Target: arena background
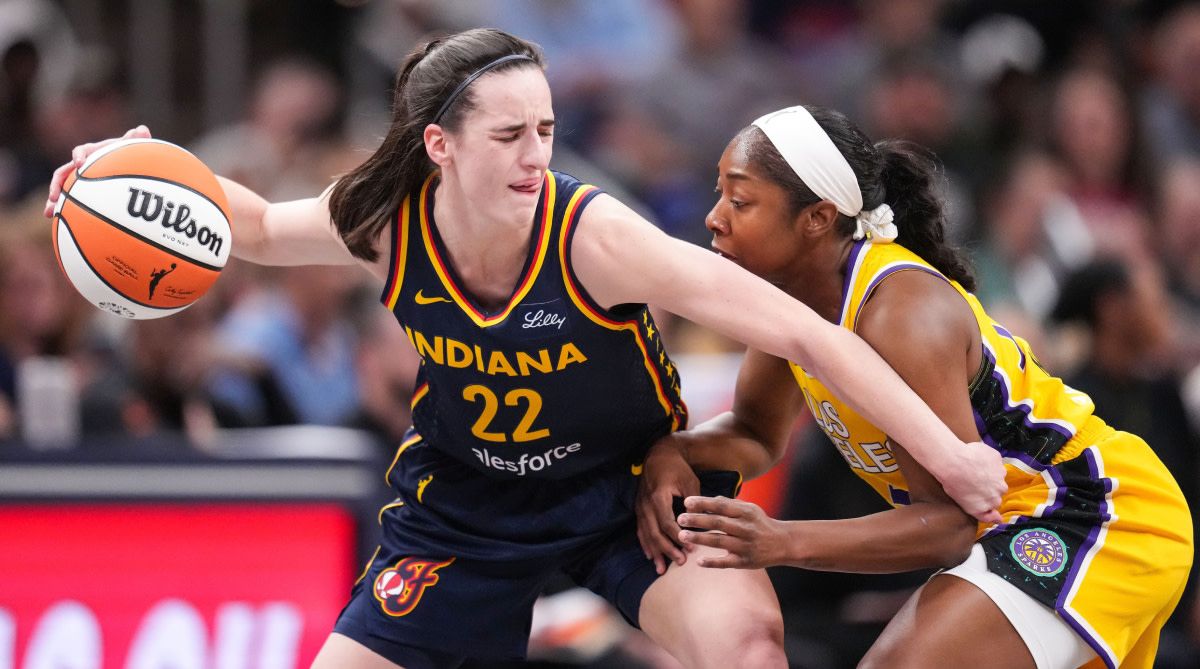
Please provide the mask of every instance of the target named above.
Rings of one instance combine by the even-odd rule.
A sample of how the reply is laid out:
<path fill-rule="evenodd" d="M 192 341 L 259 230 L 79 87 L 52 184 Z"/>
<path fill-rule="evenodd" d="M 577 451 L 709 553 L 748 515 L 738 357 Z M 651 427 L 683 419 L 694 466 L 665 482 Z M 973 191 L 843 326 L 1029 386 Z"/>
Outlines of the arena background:
<path fill-rule="evenodd" d="M 1045 365 L 1094 397 L 1105 420 L 1146 437 L 1196 503 L 1200 373 L 1200 6 L 1185 2 L 1121 0 L 539 0 L 0 0 L 0 669 L 167 668 L 261 669 L 308 666 L 375 543 L 375 510 L 389 498 L 381 477 L 403 427 L 415 360 L 410 346 L 357 272 L 328 268 L 265 269 L 234 261 L 203 301 L 174 318 L 134 323 L 103 314 L 77 296 L 56 267 L 41 209 L 49 176 L 78 143 L 120 134 L 137 123 L 199 154 L 214 169 L 276 200 L 313 195 L 368 153 L 385 131 L 394 66 L 422 36 L 474 26 L 496 26 L 541 43 L 548 55 L 558 123 L 554 166 L 621 195 L 670 233 L 707 246 L 703 216 L 713 201 L 714 165 L 728 138 L 760 113 L 793 103 L 819 104 L 841 109 L 876 138 L 903 137 L 932 148 L 943 161 L 952 235 L 976 263 L 984 304 L 1013 331 L 1031 340 Z M 787 650 L 795 668 L 849 668 L 925 574 L 866 578 L 783 570 L 773 574 L 787 618 Z M 672 667 L 671 663 L 588 594 L 565 586 L 539 603 L 530 655 L 539 666 Z M 745 493 L 773 513 L 796 519 L 859 515 L 880 507 L 817 433 L 801 422 L 786 461 Z M 739 347 L 662 313 L 662 332 L 679 365 L 695 421 L 728 408 Z M 1159 667 L 1197 667 L 1200 621 L 1189 593 L 1164 634 Z"/>

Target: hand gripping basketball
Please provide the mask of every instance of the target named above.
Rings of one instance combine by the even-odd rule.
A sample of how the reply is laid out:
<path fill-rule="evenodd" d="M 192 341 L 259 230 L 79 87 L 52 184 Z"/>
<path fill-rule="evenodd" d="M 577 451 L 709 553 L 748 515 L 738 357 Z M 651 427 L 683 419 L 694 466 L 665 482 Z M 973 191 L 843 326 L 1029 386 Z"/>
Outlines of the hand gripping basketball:
<path fill-rule="evenodd" d="M 177 312 L 193 303 L 213 284 L 228 259 L 232 242 L 227 201 L 217 178 L 199 159 L 178 146 L 151 138 L 143 126 L 127 132 L 124 138 L 75 147 L 72 161 L 55 171 L 46 212 L 54 218 L 54 251 L 65 274 L 84 297 L 99 308 L 129 318 L 157 318 Z"/>
<path fill-rule="evenodd" d="M 52 218 L 54 214 L 54 209 L 61 193 L 62 187 L 68 176 L 83 164 L 90 155 L 99 149 L 124 139 L 142 138 L 147 139 L 151 138 L 151 134 L 148 128 L 142 124 L 128 131 L 120 138 L 113 138 L 94 143 L 89 143 L 77 146 L 72 150 L 72 159 L 55 170 L 49 188 L 48 200 L 45 205 L 44 212 L 45 217 Z"/>

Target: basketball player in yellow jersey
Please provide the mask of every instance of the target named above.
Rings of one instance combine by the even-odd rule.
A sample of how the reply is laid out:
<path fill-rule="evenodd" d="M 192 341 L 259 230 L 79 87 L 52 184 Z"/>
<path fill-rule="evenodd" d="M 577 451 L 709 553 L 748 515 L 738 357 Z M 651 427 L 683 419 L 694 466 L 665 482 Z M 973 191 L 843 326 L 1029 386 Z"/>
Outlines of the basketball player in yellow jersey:
<path fill-rule="evenodd" d="M 1072 668 L 1152 667 L 1161 627 L 1181 597 L 1194 551 L 1188 507 L 1171 475 L 1141 438 L 1114 430 L 1093 414 L 1093 402 L 1043 370 L 1025 342 L 989 318 L 970 291 L 975 283 L 967 265 L 944 243 L 942 207 L 934 191 L 934 162 L 908 145 L 888 141 L 874 145 L 841 114 L 797 106 L 762 117 L 732 140 L 718 166 L 718 201 L 707 218 L 717 251 L 805 302 L 826 319 L 862 336 L 965 442 L 982 439 L 1005 457 L 1009 489 L 1001 505 L 1002 523 L 978 523 L 951 504 L 941 488 L 905 449 L 802 367 L 759 351 L 750 350 L 740 372 L 733 411 L 695 428 L 660 439 L 648 456 L 639 499 L 639 538 L 655 559 L 686 560 L 671 538 L 685 545 L 724 548 L 728 554 L 717 558 L 691 553 L 702 566 L 748 568 L 783 564 L 824 571 L 875 573 L 944 566 L 902 608 L 863 660 L 868 667 Z M 737 469 L 749 478 L 767 469 L 782 452 L 797 413 L 806 406 L 853 470 L 894 507 L 886 512 L 849 520 L 780 522 L 751 504 L 722 498 L 687 497 L 685 513 L 673 519 L 670 498 L 697 494 L 692 469 Z"/>

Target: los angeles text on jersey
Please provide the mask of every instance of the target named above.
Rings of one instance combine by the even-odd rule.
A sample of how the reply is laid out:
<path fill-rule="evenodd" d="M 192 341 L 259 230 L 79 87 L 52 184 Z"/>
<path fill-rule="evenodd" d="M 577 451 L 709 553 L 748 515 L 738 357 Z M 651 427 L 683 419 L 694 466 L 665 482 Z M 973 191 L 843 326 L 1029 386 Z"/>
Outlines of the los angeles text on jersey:
<path fill-rule="evenodd" d="M 568 455 L 577 452 L 583 447 L 579 442 L 564 446 L 559 446 L 545 450 L 542 454 L 531 455 L 523 452 L 516 460 L 507 459 L 491 454 L 487 448 L 481 449 L 473 448 L 472 451 L 481 462 L 487 467 L 501 471 L 506 471 L 514 473 L 518 476 L 525 476 L 529 471 L 539 472 L 550 467 L 557 461 L 565 459 Z"/>
<path fill-rule="evenodd" d="M 550 348 L 542 348 L 528 352 L 524 351 L 508 352 L 496 350 L 486 351 L 477 344 L 468 344 L 451 338 L 438 335 L 427 337 L 421 332 L 405 327 L 406 334 L 419 354 L 429 363 L 463 369 L 472 367 L 487 375 L 528 376 L 536 372 L 546 374 L 561 370 L 574 363 L 585 363 L 588 359 L 574 343 L 569 342 Z"/>

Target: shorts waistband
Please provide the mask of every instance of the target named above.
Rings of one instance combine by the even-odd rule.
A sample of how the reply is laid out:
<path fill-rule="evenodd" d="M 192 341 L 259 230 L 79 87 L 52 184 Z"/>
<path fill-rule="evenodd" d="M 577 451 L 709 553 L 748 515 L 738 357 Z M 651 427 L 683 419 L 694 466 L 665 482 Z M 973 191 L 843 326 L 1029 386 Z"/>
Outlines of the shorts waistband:
<path fill-rule="evenodd" d="M 1097 444 L 1118 431 L 1108 425 L 1099 417 L 1092 415 L 1087 418 L 1082 426 L 1076 433 L 1059 451 L 1051 461 L 1050 465 L 1056 465 L 1073 459 L 1081 454 L 1086 449 Z"/>

